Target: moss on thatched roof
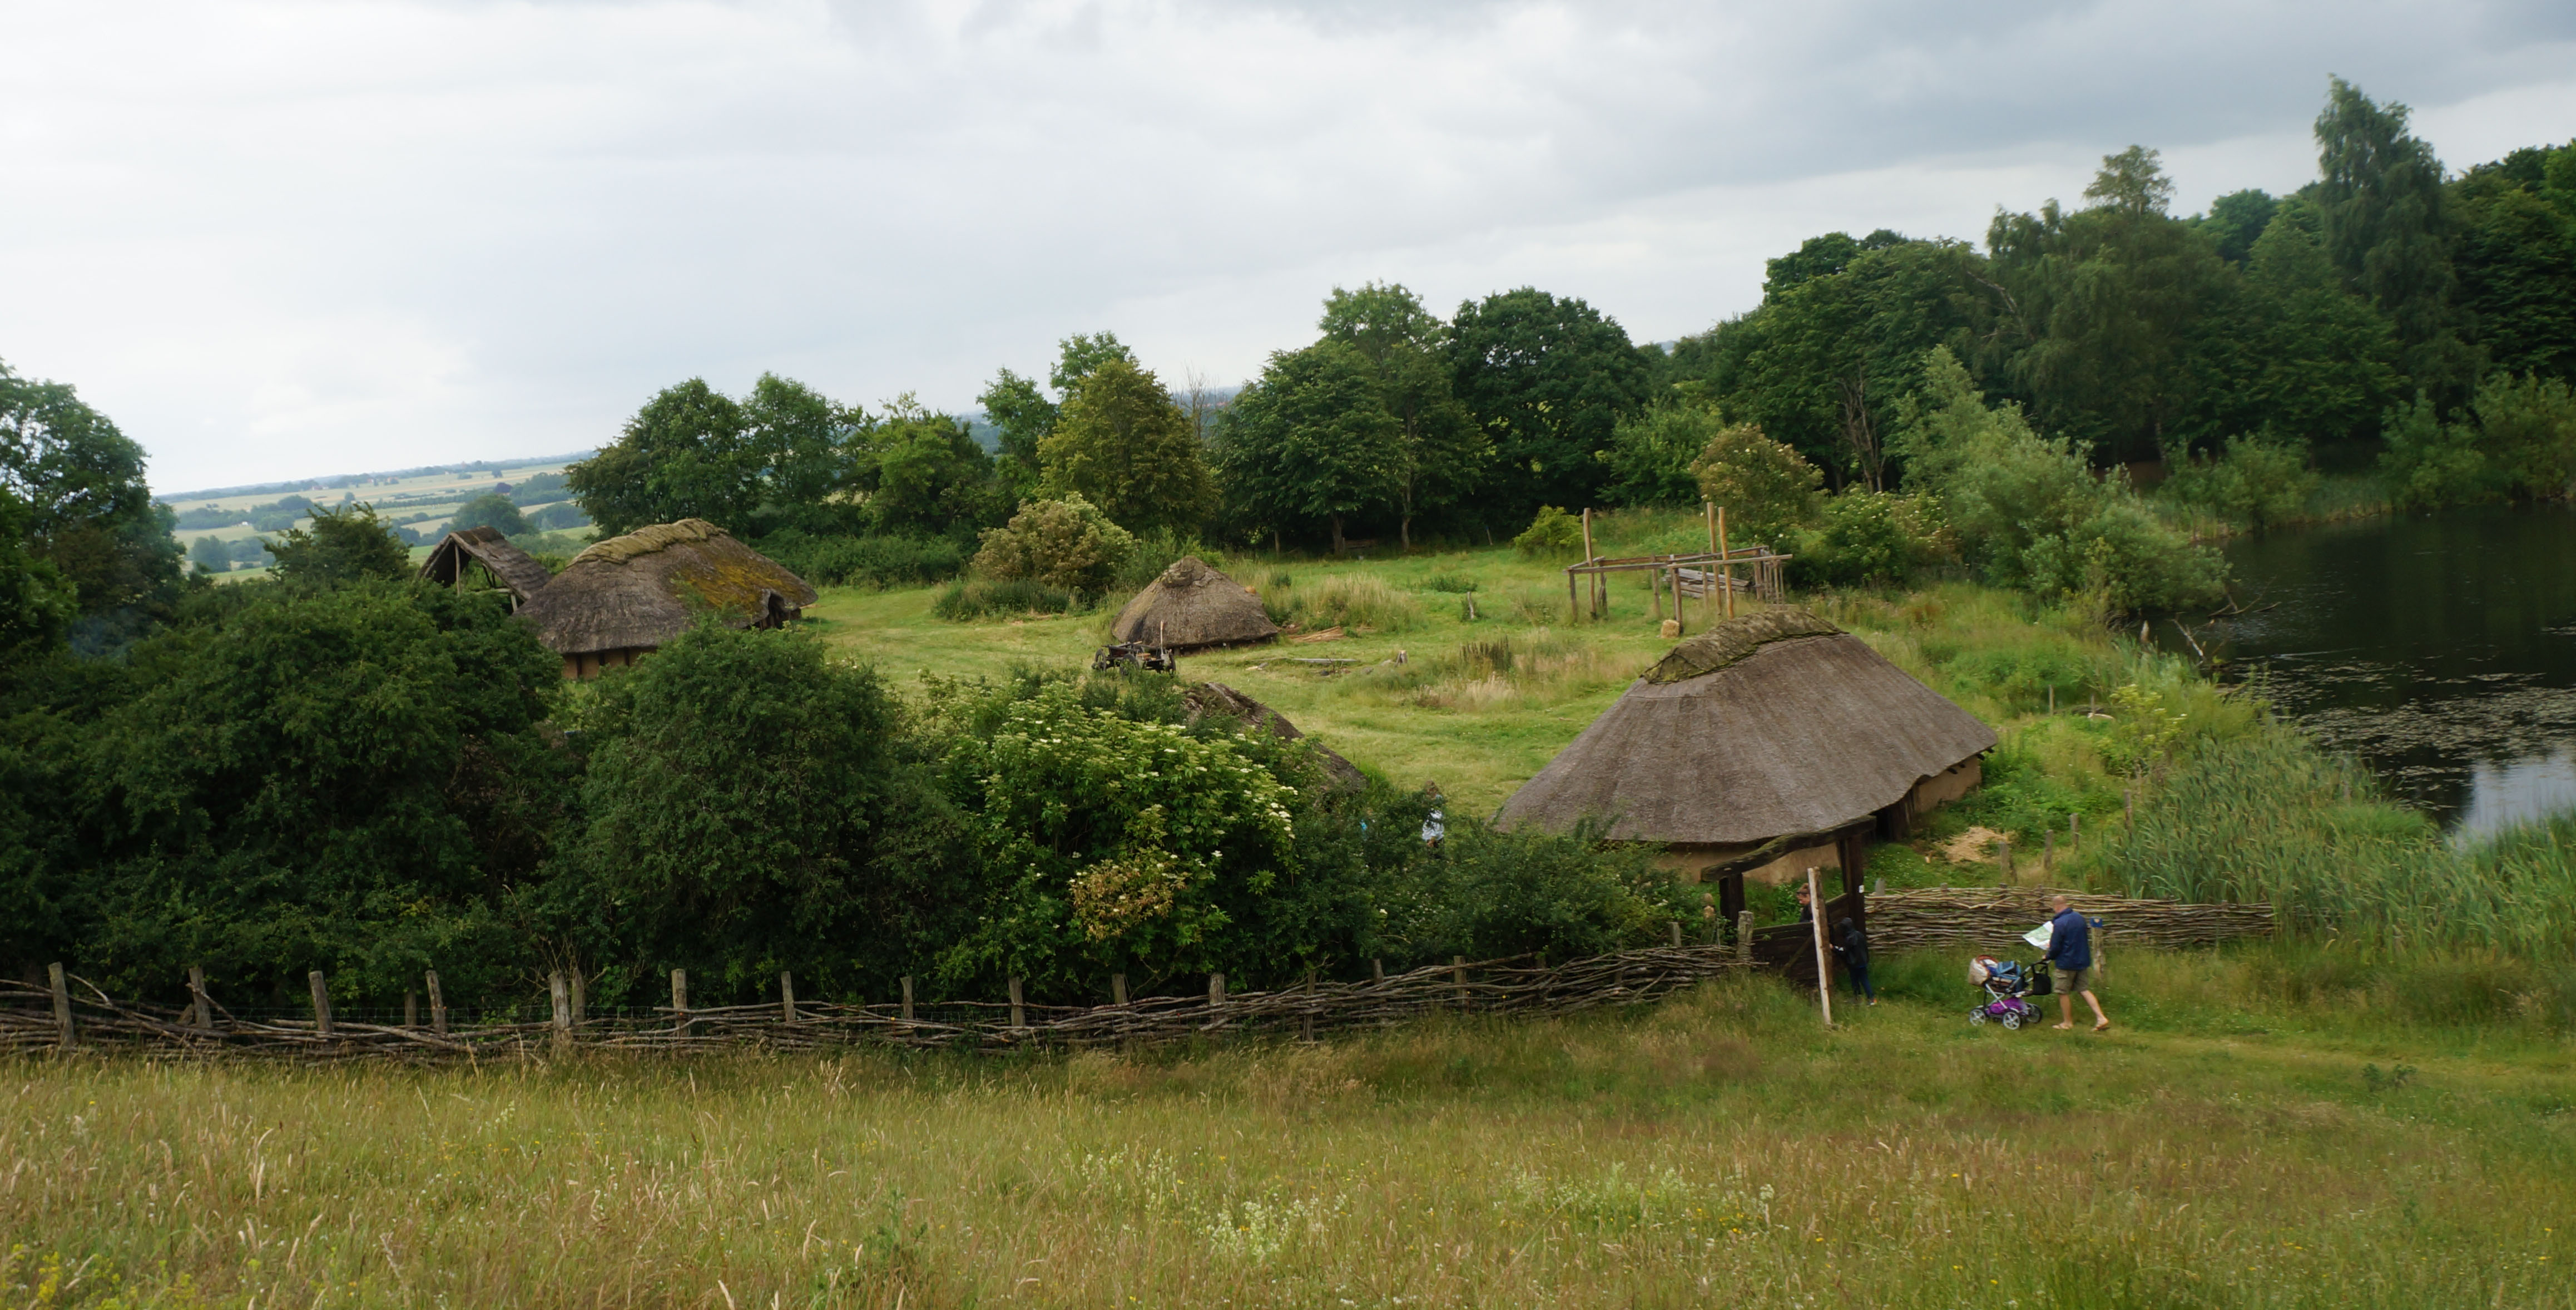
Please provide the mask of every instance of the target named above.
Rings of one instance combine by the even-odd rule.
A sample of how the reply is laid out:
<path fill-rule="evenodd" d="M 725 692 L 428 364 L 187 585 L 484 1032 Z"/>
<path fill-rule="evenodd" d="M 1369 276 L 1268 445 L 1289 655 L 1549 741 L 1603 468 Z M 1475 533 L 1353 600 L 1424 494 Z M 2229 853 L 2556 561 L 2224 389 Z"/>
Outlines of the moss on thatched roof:
<path fill-rule="evenodd" d="M 1279 630 L 1269 619 L 1257 595 L 1193 556 L 1176 561 L 1124 606 L 1112 624 L 1112 641 L 1154 643 L 1185 649 L 1265 641 L 1277 637 Z"/>
<path fill-rule="evenodd" d="M 768 622 L 792 615 L 816 600 L 816 592 L 795 574 L 703 520 L 684 519 L 601 541 L 586 549 L 520 612 L 537 626 L 540 642 L 562 655 L 658 647 L 685 631 L 697 610 L 712 611 L 736 627 Z"/>
<path fill-rule="evenodd" d="M 1804 611 L 1775 610 L 1727 621 L 1678 646 L 1505 803 L 1497 819 L 1502 826 L 1566 830 L 1585 817 L 1604 820 L 1611 838 L 1669 843 L 1732 845 L 1834 831 L 1900 801 L 1917 785 L 1996 745 L 1992 730 L 1845 632 Z"/>

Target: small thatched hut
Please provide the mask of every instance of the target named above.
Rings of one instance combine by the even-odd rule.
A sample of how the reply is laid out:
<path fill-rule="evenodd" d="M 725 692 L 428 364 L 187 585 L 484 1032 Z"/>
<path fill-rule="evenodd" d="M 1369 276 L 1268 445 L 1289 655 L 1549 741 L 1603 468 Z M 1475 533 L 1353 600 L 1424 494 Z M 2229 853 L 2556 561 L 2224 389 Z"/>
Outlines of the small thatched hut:
<path fill-rule="evenodd" d="M 520 609 L 552 580 L 544 564 L 509 543 L 498 529 L 487 525 L 448 533 L 423 561 L 420 577 L 444 585 L 462 587 L 473 566 L 479 564 L 513 597 L 513 610 Z"/>
<path fill-rule="evenodd" d="M 1589 816 L 1604 821 L 1609 838 L 1662 844 L 1671 863 L 1696 875 L 1705 870 L 1775 882 L 1801 876 L 1805 867 L 1841 867 L 1856 886 L 1860 843 L 1872 832 L 1900 836 L 1916 816 L 1973 788 L 1980 779 L 1979 757 L 1998 741 L 1991 729 L 1836 626 L 1802 609 L 1777 609 L 1728 620 L 1678 645 L 1502 806 L 1499 824 L 1562 830 Z"/>
<path fill-rule="evenodd" d="M 1267 641 L 1279 635 L 1256 594 L 1193 556 L 1179 559 L 1129 601 L 1113 621 L 1113 642 L 1144 642 L 1182 650 Z"/>
<path fill-rule="evenodd" d="M 687 630 L 696 610 L 712 610 L 736 626 L 774 627 L 796 618 L 818 595 L 804 580 L 704 520 L 684 519 L 601 541 L 587 548 L 519 611 L 535 625 L 540 642 L 563 657 L 567 677 L 593 677 L 602 667 L 628 664 Z"/>

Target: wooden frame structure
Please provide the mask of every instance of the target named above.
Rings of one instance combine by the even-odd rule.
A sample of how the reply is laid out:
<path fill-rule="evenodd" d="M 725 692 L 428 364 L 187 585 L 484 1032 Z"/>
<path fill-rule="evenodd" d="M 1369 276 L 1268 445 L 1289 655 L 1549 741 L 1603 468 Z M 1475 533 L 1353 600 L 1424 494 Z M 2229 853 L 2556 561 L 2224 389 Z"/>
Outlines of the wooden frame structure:
<path fill-rule="evenodd" d="M 1733 617 L 1735 593 L 1745 590 L 1772 604 L 1785 600 L 1784 565 L 1793 556 L 1776 553 L 1766 546 L 1728 547 L 1723 509 L 1706 503 L 1710 545 L 1708 551 L 1610 558 L 1598 556 L 1594 551 L 1589 507 L 1582 514 L 1584 560 L 1565 568 L 1569 597 L 1569 622 L 1580 621 L 1587 614 L 1577 577 L 1590 578 L 1589 617 L 1602 618 L 1607 610 L 1607 575 L 1623 572 L 1647 571 L 1658 621 L 1665 618 L 1664 597 L 1668 590 L 1672 596 L 1671 619 L 1681 620 L 1683 599 L 1722 599 L 1724 611 L 1718 618 Z"/>

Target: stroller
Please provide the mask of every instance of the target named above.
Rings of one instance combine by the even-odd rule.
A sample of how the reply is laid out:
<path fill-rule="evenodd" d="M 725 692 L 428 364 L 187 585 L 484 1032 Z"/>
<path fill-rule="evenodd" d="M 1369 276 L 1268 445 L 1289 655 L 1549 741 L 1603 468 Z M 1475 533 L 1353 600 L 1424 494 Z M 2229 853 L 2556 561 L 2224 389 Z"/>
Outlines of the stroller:
<path fill-rule="evenodd" d="M 1970 1010 L 1969 1021 L 1974 1026 L 1996 1021 L 2009 1030 L 2040 1020 L 2040 1010 L 2028 998 L 2050 994 L 2050 975 L 2045 964 L 2026 966 L 2019 962 L 1980 956 L 1973 959 L 1969 967 L 1969 981 L 1983 989 L 1987 999 Z"/>

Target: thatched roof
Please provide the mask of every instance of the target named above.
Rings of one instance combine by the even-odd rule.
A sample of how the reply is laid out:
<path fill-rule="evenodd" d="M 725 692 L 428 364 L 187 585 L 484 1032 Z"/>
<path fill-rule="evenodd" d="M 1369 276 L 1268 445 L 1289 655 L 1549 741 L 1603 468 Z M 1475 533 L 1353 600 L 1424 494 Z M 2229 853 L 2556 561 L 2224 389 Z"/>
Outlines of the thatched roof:
<path fill-rule="evenodd" d="M 1246 727 L 1264 728 L 1283 740 L 1298 740 L 1305 736 L 1283 715 L 1259 701 L 1224 684 L 1211 682 L 1191 685 L 1182 691 L 1193 724 L 1212 716 L 1235 721 Z M 1329 748 L 1310 740 L 1332 783 L 1338 787 L 1364 787 L 1366 781 L 1357 766 Z"/>
<path fill-rule="evenodd" d="M 485 525 L 447 534 L 422 563 L 420 577 L 442 584 L 454 584 L 469 562 L 481 562 L 513 595 L 517 604 L 523 605 L 552 581 L 546 567 L 530 555 L 510 544 L 497 528 Z"/>
<path fill-rule="evenodd" d="M 714 610 L 736 626 L 767 625 L 794 616 L 818 594 L 798 576 L 701 519 L 648 526 L 589 546 L 520 611 L 535 624 L 540 642 L 563 655 L 658 647 L 686 630 L 698 606 Z"/>
<path fill-rule="evenodd" d="M 1170 566 L 1122 609 L 1112 625 L 1113 641 L 1154 643 L 1182 649 L 1264 641 L 1277 637 L 1279 630 L 1269 619 L 1257 595 L 1194 557 L 1184 557 Z"/>
<path fill-rule="evenodd" d="M 1590 815 L 1606 819 L 1608 837 L 1669 843 L 1734 844 L 1833 831 L 1896 803 L 1916 785 L 1996 745 L 1994 731 L 1832 624 L 1805 611 L 1775 610 L 1726 621 L 1679 645 L 1503 805 L 1498 823 L 1561 830 Z"/>

